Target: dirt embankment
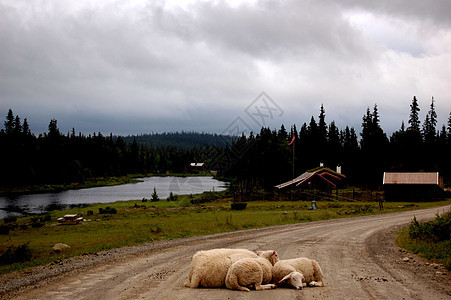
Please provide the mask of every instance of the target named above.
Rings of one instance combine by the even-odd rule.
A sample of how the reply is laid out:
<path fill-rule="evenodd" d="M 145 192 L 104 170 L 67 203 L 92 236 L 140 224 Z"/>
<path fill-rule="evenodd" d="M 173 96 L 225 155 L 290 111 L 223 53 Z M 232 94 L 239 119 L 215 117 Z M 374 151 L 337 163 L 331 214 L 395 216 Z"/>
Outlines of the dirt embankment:
<path fill-rule="evenodd" d="M 430 264 L 414 255 L 403 252 L 394 244 L 392 231 L 410 222 L 414 215 L 420 220 L 432 219 L 439 209 L 433 208 L 424 210 L 354 218 L 281 226 L 223 234 L 161 242 L 134 247 L 124 248 L 62 261 L 19 274 L 8 274 L 0 278 L 0 298 L 7 299 L 113 299 L 292 299 L 451 299 L 451 275 L 440 266 Z M 263 250 L 272 249 L 277 250 L 281 259 L 304 256 L 316 259 L 322 267 L 326 286 L 321 288 L 307 288 L 301 291 L 285 288 L 280 288 L 268 291 L 253 291 L 249 293 L 222 289 L 192 289 L 184 287 L 192 255 L 199 250 L 225 247 Z M 440 208 L 441 212 L 449 210 L 451 206 Z"/>

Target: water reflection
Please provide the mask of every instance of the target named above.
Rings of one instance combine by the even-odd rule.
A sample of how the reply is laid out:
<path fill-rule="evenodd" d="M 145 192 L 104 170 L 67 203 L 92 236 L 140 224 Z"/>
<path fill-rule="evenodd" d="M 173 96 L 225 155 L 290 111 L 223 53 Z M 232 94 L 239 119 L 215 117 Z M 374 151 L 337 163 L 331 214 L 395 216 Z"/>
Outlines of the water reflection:
<path fill-rule="evenodd" d="M 217 180 L 211 177 L 148 177 L 139 179 L 143 182 L 114 186 L 75 190 L 70 190 L 56 193 L 36 194 L 18 196 L 13 199 L 5 197 L 0 197 L 0 219 L 12 215 L 16 215 L 38 214 L 57 209 L 63 209 L 75 206 L 83 206 L 94 203 L 109 203 L 122 200 L 135 200 L 145 198 L 150 199 L 155 186 L 160 199 L 166 199 L 169 195 L 171 191 L 175 194 L 181 195 L 201 193 L 205 191 L 221 191 L 226 189 L 226 183 Z"/>

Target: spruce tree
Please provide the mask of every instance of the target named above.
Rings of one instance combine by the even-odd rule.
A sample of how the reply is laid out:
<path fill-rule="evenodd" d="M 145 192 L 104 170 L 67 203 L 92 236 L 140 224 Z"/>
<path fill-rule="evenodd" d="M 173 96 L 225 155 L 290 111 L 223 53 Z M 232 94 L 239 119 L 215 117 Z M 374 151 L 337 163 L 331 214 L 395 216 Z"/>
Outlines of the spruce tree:
<path fill-rule="evenodd" d="M 14 121 L 14 117 L 13 113 L 11 109 L 9 109 L 8 114 L 7 114 L 5 122 L 4 121 L 5 131 L 6 135 L 11 135 L 13 134 L 15 122 Z"/>
<path fill-rule="evenodd" d="M 432 96 L 432 101 L 430 107 L 430 109 L 427 114 L 423 126 L 423 134 L 425 142 L 425 143 L 429 144 L 433 144 L 436 140 L 436 133 L 437 115 L 435 111 L 434 99 Z"/>
<path fill-rule="evenodd" d="M 30 136 L 31 135 L 31 131 L 29 125 L 27 121 L 27 118 L 25 118 L 22 126 L 22 134 L 26 136 Z"/>
<path fill-rule="evenodd" d="M 408 123 L 410 125 L 408 129 L 413 130 L 420 132 L 420 128 L 419 111 L 420 111 L 416 97 L 417 96 L 414 96 L 412 102 L 411 106 L 410 104 L 410 109 L 411 109 Z"/>
<path fill-rule="evenodd" d="M 21 118 L 17 115 L 15 118 L 14 124 L 13 135 L 18 136 L 20 136 L 22 132 L 22 127 L 20 119 Z"/>
<path fill-rule="evenodd" d="M 328 134 L 327 129 L 327 125 L 325 121 L 325 110 L 323 105 L 322 103 L 320 110 L 319 120 L 318 124 L 318 128 L 319 140 L 320 146 L 322 146 L 326 144 L 327 140 L 327 136 Z"/>

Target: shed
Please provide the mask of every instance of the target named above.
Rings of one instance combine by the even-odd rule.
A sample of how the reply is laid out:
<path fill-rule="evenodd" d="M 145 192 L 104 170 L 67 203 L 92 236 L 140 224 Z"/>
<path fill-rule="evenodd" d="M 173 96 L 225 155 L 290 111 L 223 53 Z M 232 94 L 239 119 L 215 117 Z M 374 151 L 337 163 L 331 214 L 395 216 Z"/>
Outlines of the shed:
<path fill-rule="evenodd" d="M 439 174 L 439 172 L 402 172 L 398 173 L 392 172 L 384 172 L 383 183 L 386 201 L 428 201 L 440 199 L 444 197 L 444 188 L 443 179 Z"/>

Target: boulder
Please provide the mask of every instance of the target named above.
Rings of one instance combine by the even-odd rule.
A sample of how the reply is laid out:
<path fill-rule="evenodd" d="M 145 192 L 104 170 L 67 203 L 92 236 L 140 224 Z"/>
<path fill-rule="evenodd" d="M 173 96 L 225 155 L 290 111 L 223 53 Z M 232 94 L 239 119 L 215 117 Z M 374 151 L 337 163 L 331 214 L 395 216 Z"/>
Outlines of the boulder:
<path fill-rule="evenodd" d="M 56 253 L 60 253 L 66 251 L 68 251 L 71 247 L 69 245 L 62 243 L 59 243 L 55 244 L 52 248 L 52 250 Z"/>

